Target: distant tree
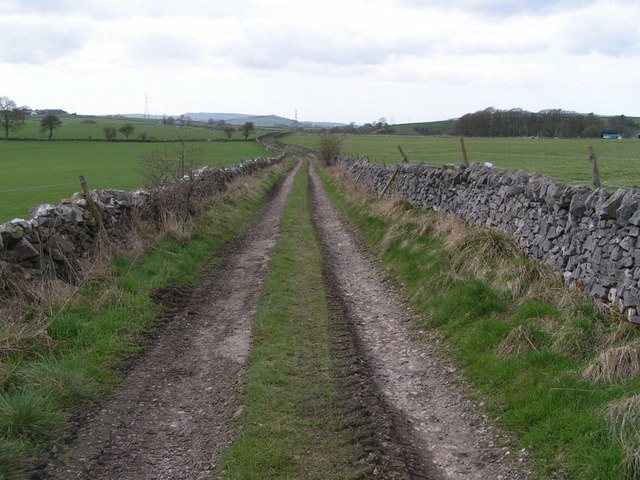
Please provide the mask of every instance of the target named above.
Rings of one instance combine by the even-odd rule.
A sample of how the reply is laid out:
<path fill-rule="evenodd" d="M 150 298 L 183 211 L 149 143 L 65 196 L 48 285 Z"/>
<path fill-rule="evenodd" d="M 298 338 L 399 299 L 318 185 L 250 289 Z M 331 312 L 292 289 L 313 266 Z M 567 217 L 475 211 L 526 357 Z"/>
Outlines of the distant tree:
<path fill-rule="evenodd" d="M 130 135 L 133 134 L 135 128 L 133 125 L 129 124 L 125 124 L 118 129 L 118 131 L 124 135 L 127 141 L 128 141 Z"/>
<path fill-rule="evenodd" d="M 149 137 L 148 132 L 145 131 L 138 134 L 138 138 L 143 141 L 146 141 L 148 138 Z"/>
<path fill-rule="evenodd" d="M 455 124 L 455 134 L 466 136 L 517 137 L 527 136 L 560 137 L 566 138 L 594 136 L 602 125 L 602 119 L 592 114 L 586 115 L 558 109 L 550 109 L 541 111 L 537 113 L 528 112 L 518 108 L 507 110 L 498 110 L 491 107 L 484 110 L 462 116 Z"/>
<path fill-rule="evenodd" d="M 229 125 L 225 125 L 223 128 L 224 133 L 227 135 L 228 139 L 230 139 L 233 134 L 236 130 L 233 126 Z"/>
<path fill-rule="evenodd" d="M 318 151 L 320 155 L 320 159 L 327 165 L 332 165 L 335 161 L 336 157 L 340 154 L 342 142 L 343 139 L 339 136 L 334 134 L 323 134 L 319 136 Z"/>
<path fill-rule="evenodd" d="M 240 128 L 240 130 L 245 139 L 246 140 L 251 133 L 255 130 L 255 127 L 253 122 L 245 122 Z"/>
<path fill-rule="evenodd" d="M 48 141 L 52 140 L 54 130 L 62 126 L 62 122 L 58 116 L 54 114 L 47 114 L 41 119 L 40 126 L 40 132 L 43 133 L 48 132 Z"/>
<path fill-rule="evenodd" d="M 24 123 L 24 119 L 26 115 L 26 107 L 17 107 L 15 102 L 8 97 L 4 96 L 0 96 L 0 127 L 4 130 L 6 139 L 9 140 L 9 133 L 17 131 Z"/>
<path fill-rule="evenodd" d="M 600 126 L 594 125 L 589 125 L 580 133 L 580 137 L 585 138 L 598 138 L 600 137 L 602 132 L 602 128 Z"/>
<path fill-rule="evenodd" d="M 104 127 L 105 136 L 107 141 L 111 141 L 115 140 L 116 136 L 116 128 L 114 127 Z"/>

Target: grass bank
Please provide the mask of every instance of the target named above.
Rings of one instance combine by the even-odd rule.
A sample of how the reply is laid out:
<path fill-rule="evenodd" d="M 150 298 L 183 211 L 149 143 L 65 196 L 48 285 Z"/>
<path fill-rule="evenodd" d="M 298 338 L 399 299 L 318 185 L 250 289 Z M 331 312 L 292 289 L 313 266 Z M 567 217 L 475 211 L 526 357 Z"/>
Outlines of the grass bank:
<path fill-rule="evenodd" d="M 323 282 L 321 255 L 312 224 L 307 186 L 308 176 L 304 165 L 297 174 L 285 212 L 277 245 L 273 248 L 270 268 L 254 321 L 252 351 L 247 362 L 247 381 L 243 397 L 246 407 L 237 428 L 236 439 L 221 458 L 220 476 L 231 479 L 343 479 L 358 478 L 362 468 L 356 461 L 356 447 L 350 444 L 344 429 L 340 429 L 340 400 L 334 380 L 336 369 L 333 358 L 330 318 Z"/>
<path fill-rule="evenodd" d="M 76 289 L 56 283 L 46 286 L 46 298 L 38 304 L 32 305 L 18 321 L 3 323 L 0 329 L 0 480 L 22 478 L 23 472 L 41 461 L 46 461 L 48 446 L 59 440 L 72 413 L 90 406 L 92 402 L 108 393 L 122 378 L 121 366 L 124 359 L 140 350 L 141 340 L 159 325 L 153 319 L 162 309 L 149 298 L 156 288 L 177 284 L 192 285 L 224 244 L 244 233 L 263 205 L 268 192 L 281 177 L 287 166 L 281 165 L 252 177 L 241 178 L 216 200 L 194 230 L 166 232 L 159 240 L 134 254 L 121 255 L 102 264 L 102 272 L 92 282 Z M 11 306 L 2 304 L 3 318 Z M 51 286 L 58 287 L 61 291 L 51 291 Z"/>
<path fill-rule="evenodd" d="M 320 175 L 333 202 L 373 250 L 392 279 L 402 287 L 419 317 L 416 327 L 444 340 L 443 351 L 448 351 L 477 390 L 477 394 L 501 427 L 514 434 L 513 453 L 525 448 L 538 478 L 580 478 L 616 480 L 639 477 L 640 425 L 639 421 L 640 345 L 638 331 L 624 321 L 603 315 L 594 303 L 581 299 L 579 292 L 567 291 L 559 278 L 540 265 L 523 257 L 512 240 L 501 234 L 471 229 L 458 221 L 414 208 L 405 201 L 375 198 L 353 183 L 342 171 L 324 171 Z"/>

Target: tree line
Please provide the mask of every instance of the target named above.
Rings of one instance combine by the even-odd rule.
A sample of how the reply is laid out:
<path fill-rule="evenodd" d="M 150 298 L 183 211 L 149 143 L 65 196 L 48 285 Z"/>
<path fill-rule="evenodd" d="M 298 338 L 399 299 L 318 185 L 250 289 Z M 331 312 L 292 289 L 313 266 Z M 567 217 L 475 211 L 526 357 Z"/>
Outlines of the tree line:
<path fill-rule="evenodd" d="M 633 129 L 638 127 L 633 120 L 627 118 L 623 115 L 606 119 L 593 114 L 584 114 L 556 109 L 549 109 L 534 113 L 517 108 L 508 110 L 499 110 L 491 107 L 484 110 L 464 115 L 455 124 L 455 134 L 465 136 L 510 137 L 538 137 L 589 138 L 600 137 L 603 131 L 614 131 L 621 134 L 632 135 Z"/>

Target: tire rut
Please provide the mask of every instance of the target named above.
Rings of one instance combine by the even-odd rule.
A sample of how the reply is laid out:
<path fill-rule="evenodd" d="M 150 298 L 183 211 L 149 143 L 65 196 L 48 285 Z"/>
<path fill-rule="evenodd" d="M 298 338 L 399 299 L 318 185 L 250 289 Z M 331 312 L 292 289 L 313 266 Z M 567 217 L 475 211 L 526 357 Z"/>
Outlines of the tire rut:
<path fill-rule="evenodd" d="M 216 469 L 218 455 L 228 442 L 228 430 L 232 417 L 240 411 L 236 401 L 236 391 L 242 379 L 243 364 L 250 348 L 251 323 L 257 298 L 267 271 L 270 250 L 275 244 L 280 222 L 295 173 L 300 165 L 299 161 L 274 190 L 257 221 L 244 238 L 225 250 L 222 265 L 212 269 L 194 291 L 187 305 L 172 319 L 171 326 L 135 364 L 118 392 L 108 399 L 79 426 L 62 464 L 49 466 L 38 478 L 104 480 L 118 478 L 130 480 L 147 479 L 210 479 Z M 168 290 L 154 293 L 158 301 L 162 301 L 163 293 L 173 294 Z M 177 299 L 169 298 L 167 304 L 180 304 Z"/>
<path fill-rule="evenodd" d="M 429 461 L 422 458 L 403 433 L 408 427 L 403 419 L 385 399 L 374 378 L 375 373 L 366 357 L 366 353 L 351 317 L 345 297 L 345 293 L 338 278 L 331 247 L 326 243 L 326 209 L 329 204 L 319 199 L 319 184 L 309 163 L 310 177 L 310 186 L 309 193 L 313 210 L 313 221 L 319 243 L 323 253 L 323 275 L 330 308 L 336 364 L 339 370 L 336 380 L 343 396 L 343 428 L 350 431 L 351 440 L 360 446 L 365 456 L 362 460 L 369 466 L 365 479 L 391 479 L 395 480 L 416 479 L 440 480 L 436 469 Z"/>
<path fill-rule="evenodd" d="M 314 207 L 314 220 L 325 257 L 326 276 L 338 328 L 335 340 L 338 345 L 346 345 L 345 375 L 340 380 L 347 392 L 356 392 L 353 397 L 353 411 L 358 421 L 368 417 L 376 432 L 370 437 L 363 433 L 361 441 L 374 439 L 377 452 L 374 460 L 396 476 L 382 476 L 378 478 L 404 478 L 438 480 L 522 479 L 526 477 L 512 461 L 505 460 L 499 449 L 499 437 L 486 422 L 486 417 L 466 396 L 462 381 L 435 346 L 416 339 L 413 318 L 405 304 L 388 287 L 363 246 L 345 225 L 329 200 L 312 167 L 310 173 L 310 193 Z"/>

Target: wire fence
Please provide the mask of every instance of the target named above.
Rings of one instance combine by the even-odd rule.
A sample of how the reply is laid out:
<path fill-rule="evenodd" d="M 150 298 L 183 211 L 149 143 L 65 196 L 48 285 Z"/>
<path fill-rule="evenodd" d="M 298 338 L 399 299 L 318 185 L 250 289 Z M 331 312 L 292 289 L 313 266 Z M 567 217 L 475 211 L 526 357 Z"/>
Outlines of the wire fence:
<path fill-rule="evenodd" d="M 476 157 L 502 158 L 533 159 L 552 159 L 574 161 L 581 161 L 585 160 L 585 156 L 569 155 L 554 155 L 532 154 L 506 153 L 474 151 L 469 151 L 468 154 L 471 158 Z M 418 163 L 428 159 L 435 163 L 462 163 L 460 150 L 453 150 L 449 151 L 432 153 L 428 152 L 413 153 L 410 158 L 413 163 Z M 592 185 L 592 180 L 579 179 L 563 176 L 555 175 L 543 172 L 537 172 L 561 183 L 565 183 L 583 185 Z M 345 153 L 345 155 L 368 160 L 385 165 L 399 163 L 400 159 L 373 159 L 366 155 Z M 640 158 L 598 156 L 598 161 L 609 161 L 640 162 Z M 603 180 L 602 184 L 608 188 L 616 189 L 623 188 L 632 188 L 628 185 L 621 185 Z M 515 169 L 519 167 L 508 167 L 497 165 L 492 165 L 496 168 L 503 170 Z M 638 177 L 638 183 L 640 183 L 640 174 Z"/>

